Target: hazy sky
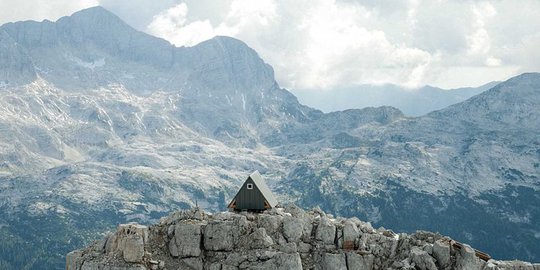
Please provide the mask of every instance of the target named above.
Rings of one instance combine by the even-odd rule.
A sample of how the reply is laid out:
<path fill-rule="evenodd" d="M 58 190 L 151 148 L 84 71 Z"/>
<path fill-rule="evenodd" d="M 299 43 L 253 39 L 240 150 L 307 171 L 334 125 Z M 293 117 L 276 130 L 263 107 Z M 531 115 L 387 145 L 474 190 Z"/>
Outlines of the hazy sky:
<path fill-rule="evenodd" d="M 166 39 L 179 46 L 191 46 L 216 35 L 226 35 L 236 37 L 246 42 L 274 67 L 278 81 L 284 87 L 295 89 L 327 89 L 345 87 L 356 84 L 391 83 L 412 87 L 427 84 L 443 87 L 475 86 L 494 80 L 502 80 L 525 71 L 540 71 L 540 0 L 496 0 L 492 1 L 458 0 L 447 1 L 441 0 L 221 0 L 158 0 L 0 0 L 0 23 L 30 19 L 38 20 L 47 19 L 53 20 L 86 7 L 101 5 L 115 13 L 135 28 Z"/>

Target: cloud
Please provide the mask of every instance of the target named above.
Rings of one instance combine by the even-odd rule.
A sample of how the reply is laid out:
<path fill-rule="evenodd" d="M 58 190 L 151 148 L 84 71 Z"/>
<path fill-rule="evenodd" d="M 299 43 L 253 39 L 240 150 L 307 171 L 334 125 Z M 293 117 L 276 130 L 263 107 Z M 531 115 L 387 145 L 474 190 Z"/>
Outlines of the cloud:
<path fill-rule="evenodd" d="M 538 21 L 540 6 L 538 1 L 524 1 L 526 8 L 511 1 L 421 1 L 413 0 L 391 1 L 353 0 L 266 0 L 260 1 L 238 0 L 223 1 L 219 8 L 212 9 L 209 3 L 206 7 L 212 11 L 209 16 L 199 2 L 186 0 L 154 16 L 147 29 L 150 33 L 167 39 L 179 46 L 191 46 L 216 35 L 230 35 L 242 40 L 259 52 L 264 59 L 274 66 L 278 80 L 284 87 L 305 89 L 332 88 L 369 83 L 392 83 L 412 87 L 428 84 L 450 87 L 480 84 L 496 79 L 500 80 L 527 69 L 539 69 L 540 61 L 529 61 L 522 54 L 537 55 L 535 46 L 540 46 L 538 39 L 540 28 Z M 510 31 L 517 14 L 525 13 L 525 19 L 532 27 L 520 27 L 512 40 L 501 38 L 501 28 Z"/>
<path fill-rule="evenodd" d="M 447 0 L 272 0 L 162 0 L 158 1 L 138 0 L 84 0 L 74 1 L 60 0 L 54 1 L 34 0 L 30 1 L 0 1 L 0 18 L 3 22 L 27 19 L 55 19 L 83 8 L 99 4 L 115 13 L 135 28 L 166 39 L 179 46 L 191 46 L 217 35 L 233 36 L 244 41 L 258 52 L 275 69 L 278 82 L 284 87 L 302 89 L 329 89 L 369 83 L 392 83 L 411 87 L 428 84 L 444 87 L 454 87 L 478 85 L 493 80 L 502 80 L 521 72 L 540 71 L 540 0 L 523 0 L 518 2 L 509 0 L 488 1 L 484 0 L 451 1 Z"/>

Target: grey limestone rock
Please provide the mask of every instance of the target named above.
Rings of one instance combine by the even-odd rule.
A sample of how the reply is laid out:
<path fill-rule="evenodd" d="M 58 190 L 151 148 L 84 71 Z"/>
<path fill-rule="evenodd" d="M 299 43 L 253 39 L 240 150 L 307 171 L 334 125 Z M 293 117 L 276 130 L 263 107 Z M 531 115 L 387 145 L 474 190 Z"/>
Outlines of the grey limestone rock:
<path fill-rule="evenodd" d="M 203 270 L 204 266 L 202 259 L 199 257 L 193 257 L 189 258 L 185 258 L 180 260 L 180 268 L 178 269 L 200 270 Z"/>
<path fill-rule="evenodd" d="M 205 249 L 215 251 L 231 251 L 234 246 L 234 240 L 233 235 L 235 229 L 232 222 L 212 222 L 207 224 L 204 231 L 204 245 Z"/>
<path fill-rule="evenodd" d="M 279 253 L 273 257 L 271 261 L 274 268 L 269 268 L 267 269 L 272 269 L 289 270 L 287 269 L 296 270 L 301 270 L 302 268 L 302 264 L 301 259 L 298 253 L 294 253 L 290 254 L 286 253 Z"/>
<path fill-rule="evenodd" d="M 328 218 L 324 217 L 322 217 L 319 224 L 318 224 L 315 237 L 316 239 L 321 241 L 325 244 L 334 244 L 336 235 L 336 227 Z"/>
<path fill-rule="evenodd" d="M 136 262 L 141 262 L 143 258 L 145 250 L 144 246 L 148 238 L 148 227 L 142 225 L 134 224 L 122 224 L 118 226 L 117 231 L 114 236 L 109 236 L 107 241 L 105 245 L 105 249 L 109 252 L 116 252 L 121 254 L 125 262 L 135 263 Z"/>
<path fill-rule="evenodd" d="M 437 270 L 436 264 L 435 263 L 432 257 L 425 251 L 417 247 L 413 247 L 411 250 L 410 256 L 411 260 L 415 265 L 417 269 L 424 270 Z"/>
<path fill-rule="evenodd" d="M 459 269 L 466 270 L 478 270 L 482 268 L 482 263 L 481 263 L 479 258 L 475 256 L 475 250 L 468 245 L 465 244 L 459 251 L 457 257 L 457 266 Z"/>
<path fill-rule="evenodd" d="M 349 269 L 362 270 L 373 270 L 374 256 L 370 254 L 366 255 L 361 255 L 357 253 L 353 252 L 348 252 L 347 254 L 346 252 L 347 265 Z"/>
<path fill-rule="evenodd" d="M 200 255 L 201 251 L 200 247 L 201 239 L 201 224 L 192 224 L 186 223 L 184 224 L 179 224 L 175 225 L 174 230 L 174 237 L 170 240 L 169 244 L 169 248 L 170 252 L 173 257 L 196 257 Z"/>
<path fill-rule="evenodd" d="M 322 259 L 322 264 L 320 269 L 329 270 L 347 270 L 347 268 L 346 257 L 344 253 L 339 253 L 335 254 L 331 253 L 324 253 Z"/>
<path fill-rule="evenodd" d="M 277 233 L 281 225 L 282 219 L 282 217 L 278 215 L 272 215 L 262 214 L 258 216 L 259 222 L 259 226 L 263 227 L 266 231 L 266 233 L 271 234 Z"/>
<path fill-rule="evenodd" d="M 253 233 L 249 237 L 251 245 L 251 248 L 258 249 L 267 248 L 273 245 L 274 243 L 271 237 L 266 234 L 266 230 L 263 228 L 256 228 Z"/>
<path fill-rule="evenodd" d="M 433 246 L 433 255 L 436 260 L 437 260 L 438 264 L 440 267 L 444 267 L 448 265 L 450 261 L 450 248 L 449 243 L 443 240 L 436 240 Z"/>
<path fill-rule="evenodd" d="M 297 244 L 293 242 L 289 243 L 285 243 L 279 246 L 278 247 L 279 250 L 286 253 L 296 253 L 298 251 Z"/>
<path fill-rule="evenodd" d="M 301 238 L 303 233 L 304 227 L 303 225 L 304 223 L 302 219 L 293 217 L 291 216 L 286 216 L 283 220 L 283 234 L 285 238 L 286 238 L 288 242 L 298 242 Z"/>
<path fill-rule="evenodd" d="M 460 249 L 454 249 L 440 236 L 426 232 L 410 235 L 403 233 L 397 235 L 386 229 L 370 230 L 359 220 L 339 218 L 331 219 L 325 214 L 318 211 L 310 211 L 293 215 L 279 209 L 261 214 L 251 213 L 220 213 L 216 215 L 207 215 L 201 212 L 194 216 L 197 211 L 183 211 L 174 213 L 157 224 L 150 227 L 134 224 L 125 224 L 118 226 L 117 231 L 94 243 L 86 249 L 70 252 L 66 257 L 66 270 L 119 270 L 208 269 L 215 270 L 250 269 L 301 269 L 342 270 L 404 269 L 433 270 L 438 269 L 483 270 L 508 269 L 539 270 L 537 265 L 516 261 L 501 261 L 491 260 L 487 263 L 476 257 L 474 249 L 467 245 Z M 306 234 L 306 227 L 315 228 L 313 233 Z M 336 246 L 336 234 L 338 241 L 343 241 Z M 355 242 L 352 246 L 344 243 Z M 274 231 L 271 235 L 267 230 Z"/>
<path fill-rule="evenodd" d="M 124 242 L 123 253 L 123 257 L 126 262 L 141 262 L 144 255 L 144 243 L 142 238 L 140 237 L 135 237 L 132 236 L 125 238 Z"/>
<path fill-rule="evenodd" d="M 356 224 L 351 221 L 347 220 L 344 225 L 343 230 L 343 248 L 354 248 L 354 245 L 356 241 L 360 234 Z"/>

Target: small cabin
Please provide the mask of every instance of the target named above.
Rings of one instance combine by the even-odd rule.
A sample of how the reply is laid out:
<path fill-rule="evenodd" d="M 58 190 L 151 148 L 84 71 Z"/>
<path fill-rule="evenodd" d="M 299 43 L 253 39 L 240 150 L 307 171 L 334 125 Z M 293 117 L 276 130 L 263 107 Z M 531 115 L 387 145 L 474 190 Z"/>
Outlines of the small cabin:
<path fill-rule="evenodd" d="M 239 211 L 261 211 L 273 208 L 277 206 L 277 201 L 272 193 L 266 184 L 264 180 L 257 170 L 250 175 L 243 184 L 238 192 L 229 204 L 228 207 L 230 210 Z"/>

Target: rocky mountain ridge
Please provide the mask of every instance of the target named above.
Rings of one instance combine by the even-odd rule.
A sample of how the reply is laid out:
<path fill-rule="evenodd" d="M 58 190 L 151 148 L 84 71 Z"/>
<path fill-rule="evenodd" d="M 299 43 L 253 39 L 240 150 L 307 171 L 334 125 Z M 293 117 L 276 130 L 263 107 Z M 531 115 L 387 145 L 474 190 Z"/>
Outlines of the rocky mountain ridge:
<path fill-rule="evenodd" d="M 54 22 L 21 22 L 5 24 L 0 29 L 0 98 L 0 212 L 4 215 L 0 225 L 0 269 L 57 269 L 63 267 L 65 253 L 90 242 L 119 223 L 134 222 L 150 224 L 175 209 L 185 209 L 197 205 L 209 211 L 222 211 L 245 176 L 258 169 L 281 202 L 295 202 L 305 208 L 319 206 L 326 211 L 343 216 L 356 216 L 373 224 L 411 233 L 419 229 L 437 231 L 468 243 L 499 258 L 538 261 L 540 246 L 540 180 L 540 139 L 537 131 L 540 102 L 540 74 L 534 73 L 518 76 L 472 99 L 422 117 L 411 118 L 392 107 L 358 109 L 326 114 L 300 104 L 294 95 L 276 85 L 271 67 L 243 42 L 232 38 L 218 37 L 195 46 L 177 48 L 165 41 L 134 30 L 108 11 L 99 7 L 82 11 Z"/>
<path fill-rule="evenodd" d="M 110 233 L 101 240 L 84 249 L 71 252 L 67 255 L 67 270 L 119 269 L 130 270 L 159 269 L 273 269 L 320 269 L 329 270 L 416 269 L 425 270 L 448 269 L 464 269 L 471 270 L 502 269 L 539 270 L 540 265 L 517 261 L 501 261 L 495 260 L 465 244 L 457 243 L 451 239 L 435 233 L 420 231 L 410 235 L 403 233 L 398 234 L 384 228 L 374 229 L 371 225 L 356 218 L 347 219 L 325 214 L 318 208 L 307 212 L 293 205 L 284 208 L 276 208 L 259 214 L 246 212 L 238 213 L 226 212 L 208 214 L 198 208 L 175 212 L 161 219 L 159 223 L 149 227 L 136 224 L 121 224 L 115 233 Z"/>
<path fill-rule="evenodd" d="M 469 87 L 453 89 L 444 89 L 427 85 L 422 87 L 412 88 L 407 88 L 396 85 L 358 85 L 345 88 L 317 90 L 305 90 L 291 89 L 292 93 L 296 95 L 301 103 L 314 108 L 327 112 L 341 111 L 349 109 L 384 106 L 391 106 L 397 108 L 407 116 L 416 117 L 425 115 L 433 111 L 442 109 L 451 105 L 462 102 L 471 97 L 479 94 L 495 86 L 501 82 L 492 82 L 476 87 Z M 317 91 L 315 95 L 313 91 Z"/>

